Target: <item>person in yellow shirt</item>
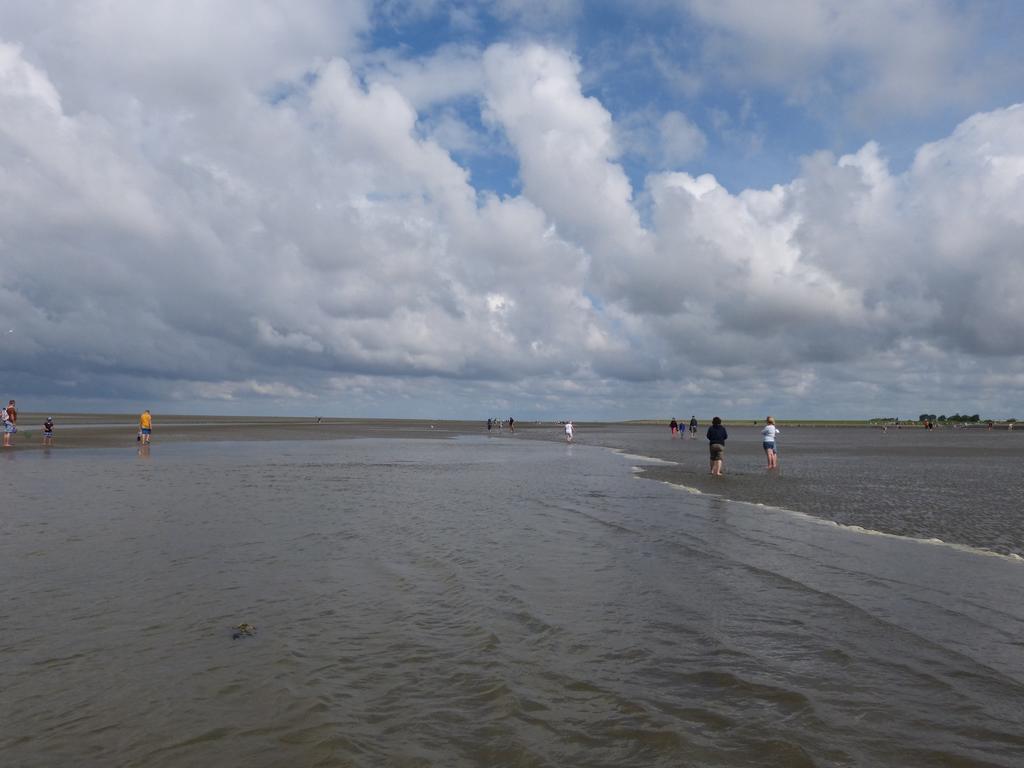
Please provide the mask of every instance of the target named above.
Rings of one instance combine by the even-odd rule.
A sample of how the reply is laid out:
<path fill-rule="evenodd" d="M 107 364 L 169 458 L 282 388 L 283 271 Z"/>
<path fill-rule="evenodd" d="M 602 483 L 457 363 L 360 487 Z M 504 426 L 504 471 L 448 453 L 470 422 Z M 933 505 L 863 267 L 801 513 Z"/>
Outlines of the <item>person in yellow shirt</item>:
<path fill-rule="evenodd" d="M 142 444 L 146 445 L 150 443 L 152 428 L 152 417 L 150 412 L 147 408 L 140 416 L 139 422 L 140 432 L 140 436 Z"/>

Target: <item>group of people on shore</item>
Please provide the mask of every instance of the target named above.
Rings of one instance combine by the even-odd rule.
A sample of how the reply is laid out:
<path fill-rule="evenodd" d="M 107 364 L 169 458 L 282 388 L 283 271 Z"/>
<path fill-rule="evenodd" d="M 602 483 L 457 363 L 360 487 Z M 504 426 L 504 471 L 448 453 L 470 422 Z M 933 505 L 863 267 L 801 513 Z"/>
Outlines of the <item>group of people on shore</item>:
<path fill-rule="evenodd" d="M 18 416 L 15 399 L 10 399 L 7 405 L 0 408 L 0 424 L 3 432 L 2 447 L 13 447 L 14 435 L 18 432 L 17 423 Z M 43 445 L 48 445 L 52 444 L 54 423 L 52 417 L 47 417 L 42 426 Z"/>
<path fill-rule="evenodd" d="M 7 405 L 0 409 L 0 421 L 3 427 L 3 447 L 13 447 L 13 437 L 17 432 L 17 416 L 16 401 L 12 398 Z M 54 421 L 52 417 L 48 416 L 42 425 L 42 439 L 44 447 L 52 444 L 53 438 Z"/>
<path fill-rule="evenodd" d="M 3 431 L 2 448 L 13 447 L 13 436 L 18 432 L 17 425 L 18 416 L 15 399 L 10 399 L 7 405 L 0 408 L 0 422 Z M 152 416 L 148 408 L 139 416 L 139 427 L 136 440 L 143 445 L 150 445 L 152 430 Z M 41 426 L 42 443 L 45 447 L 53 444 L 55 422 L 52 416 L 48 416 Z"/>
<path fill-rule="evenodd" d="M 673 417 L 670 423 L 670 427 L 673 439 L 678 435 L 681 439 L 683 437 L 685 430 L 684 426 Z M 698 422 L 695 416 L 692 416 L 689 425 L 690 439 L 696 439 L 698 428 Z"/>
<path fill-rule="evenodd" d="M 728 433 L 720 417 L 715 416 L 705 434 L 709 442 L 710 466 L 710 475 L 721 476 L 724 459 L 725 445 L 728 438 Z M 767 469 L 778 469 L 778 459 L 776 439 L 780 433 L 772 416 L 768 416 L 761 431 L 762 439 L 762 447 L 765 453 L 767 462 Z M 682 428 L 673 416 L 669 424 L 673 439 L 678 435 L 682 436 Z M 691 438 L 695 437 L 698 423 L 694 416 L 689 423 Z"/>
<path fill-rule="evenodd" d="M 509 417 L 506 422 L 496 418 L 489 418 L 487 421 L 487 431 L 490 432 L 494 427 L 500 432 L 504 424 L 508 428 L 510 432 L 515 432 L 515 422 L 513 417 Z"/>

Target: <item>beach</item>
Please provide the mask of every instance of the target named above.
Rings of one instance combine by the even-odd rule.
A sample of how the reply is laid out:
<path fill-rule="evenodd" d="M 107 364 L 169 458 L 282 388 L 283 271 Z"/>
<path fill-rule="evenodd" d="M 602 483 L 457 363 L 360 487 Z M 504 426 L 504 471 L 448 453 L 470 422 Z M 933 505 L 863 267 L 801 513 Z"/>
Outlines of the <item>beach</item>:
<path fill-rule="evenodd" d="M 986 516 L 944 514 L 932 497 L 951 498 L 981 450 L 992 486 L 1018 458 L 1016 436 L 980 434 L 906 435 L 880 446 L 868 431 L 781 431 L 779 474 L 765 473 L 754 427 L 730 427 L 725 478 L 707 478 L 707 442 L 671 440 L 666 427 L 579 424 L 574 445 L 565 444 L 559 425 L 517 425 L 516 434 L 487 432 L 482 422 L 417 422 L 154 418 L 154 445 L 140 453 L 132 419 L 71 423 L 56 417 L 58 449 L 19 448 L 0 457 L 7 502 L 0 523 L 0 574 L 7 596 L 0 610 L 0 746 L 8 764 L 21 766 L 360 765 L 827 766 L 1016 766 L 1024 757 L 1024 564 L 998 548 L 1014 539 Z M 831 518 L 865 515 L 871 494 L 854 494 L 864 462 L 881 475 L 875 493 L 901 487 L 900 468 L 936 465 L 930 496 L 908 493 L 874 516 L 883 528 L 910 516 L 923 535 L 900 535 Z M 837 490 L 855 498 L 846 505 L 803 511 L 770 501 L 826 499 Z M 907 498 L 922 498 L 919 507 L 901 511 Z M 730 497 L 762 494 L 750 504 Z"/>
<path fill-rule="evenodd" d="M 349 439 L 365 437 L 443 438 L 458 434 L 478 433 L 482 427 L 479 422 L 382 419 L 324 419 L 318 424 L 316 418 L 199 416 L 193 415 L 164 416 L 157 413 L 154 417 L 153 436 L 154 443 L 226 441 L 273 441 Z M 130 447 L 134 444 L 138 427 L 138 415 L 120 414 L 55 414 L 54 449 Z M 42 448 L 41 425 L 48 414 L 26 413 L 19 418 L 19 433 L 16 439 L 15 450 L 34 450 Z"/>
<path fill-rule="evenodd" d="M 705 422 L 696 440 L 671 438 L 668 428 L 627 424 L 594 424 L 583 427 L 579 440 L 636 455 L 656 458 L 665 463 L 644 467 L 643 476 L 730 499 L 802 512 L 825 520 L 878 532 L 971 547 L 1013 556 L 1024 556 L 1024 473 L 1024 435 L 1019 431 L 944 428 L 931 431 L 912 428 L 883 430 L 868 427 L 782 426 L 778 442 L 780 470 L 767 473 L 760 431 L 763 424 L 747 422 L 729 426 L 724 478 L 709 477 Z M 547 431 L 523 434 L 550 437 Z"/>

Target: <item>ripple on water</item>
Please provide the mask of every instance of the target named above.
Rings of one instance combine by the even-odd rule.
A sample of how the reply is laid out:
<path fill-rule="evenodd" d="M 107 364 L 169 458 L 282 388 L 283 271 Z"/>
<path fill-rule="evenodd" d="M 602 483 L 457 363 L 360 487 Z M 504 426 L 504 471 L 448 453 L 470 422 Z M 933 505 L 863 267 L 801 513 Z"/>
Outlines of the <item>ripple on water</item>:
<path fill-rule="evenodd" d="M 586 448 L 507 441 L 473 444 L 370 441 L 290 447 L 286 458 L 258 446 L 157 450 L 142 476 L 134 460 L 62 456 L 73 476 L 68 497 L 13 512 L 0 525 L 0 573 L 12 598 L 3 607 L 4 697 L 15 705 L 0 729 L 5 756 L 14 765 L 248 765 L 536 765 L 639 766 L 1013 764 L 1022 751 L 1020 637 L 1020 586 L 1015 563 L 884 537 L 860 536 L 777 512 L 637 482 L 619 457 Z M 243 621 L 260 628 L 254 638 L 232 642 L 230 629 Z M 10 484 L 38 487 L 31 460 Z"/>

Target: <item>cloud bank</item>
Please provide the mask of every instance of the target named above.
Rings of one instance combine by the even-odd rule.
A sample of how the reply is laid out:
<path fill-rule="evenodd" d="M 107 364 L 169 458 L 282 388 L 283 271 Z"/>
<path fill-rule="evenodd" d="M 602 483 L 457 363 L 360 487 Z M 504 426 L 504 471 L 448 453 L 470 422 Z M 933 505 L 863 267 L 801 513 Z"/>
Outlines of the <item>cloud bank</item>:
<path fill-rule="evenodd" d="M 365 49 L 370 7 L 310 2 L 285 15 L 272 3 L 179 4 L 82 3 L 58 22 L 39 10 L 0 12 L 0 348 L 5 388 L 29 408 L 152 404 L 174 410 L 484 417 L 512 408 L 517 415 L 620 418 L 689 412 L 866 416 L 964 408 L 1011 416 L 1024 391 L 1024 260 L 1024 105 L 969 115 L 950 134 L 919 147 L 909 167 L 894 170 L 874 141 L 849 154 L 807 153 L 798 176 L 766 189 L 727 190 L 712 174 L 674 170 L 703 153 L 708 138 L 682 110 L 651 115 L 648 174 L 635 186 L 623 166 L 637 129 L 588 92 L 580 59 L 563 44 L 525 40 L 444 49 L 419 59 Z M 478 185 L 460 150 L 508 158 L 517 184 L 501 192 Z M 698 12 L 725 26 L 730 3 L 697 4 Z M 529 4 L 503 3 L 502 13 L 523 14 Z"/>

